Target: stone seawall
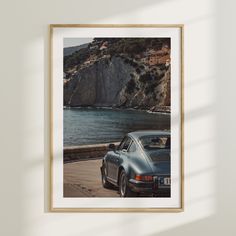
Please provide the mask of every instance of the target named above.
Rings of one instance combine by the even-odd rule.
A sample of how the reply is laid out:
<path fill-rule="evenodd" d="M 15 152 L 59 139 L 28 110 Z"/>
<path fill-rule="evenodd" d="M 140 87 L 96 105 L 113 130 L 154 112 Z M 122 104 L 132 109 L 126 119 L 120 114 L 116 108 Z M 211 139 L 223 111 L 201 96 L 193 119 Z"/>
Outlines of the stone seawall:
<path fill-rule="evenodd" d="M 95 159 L 100 159 L 104 157 L 104 156 L 109 150 L 108 145 L 109 147 L 109 143 L 105 143 L 105 144 L 84 145 L 79 146 L 75 146 L 65 147 L 63 153 L 63 159 L 64 163 L 73 162 L 82 160 Z M 118 146 L 119 143 L 113 143 L 117 146 Z"/>

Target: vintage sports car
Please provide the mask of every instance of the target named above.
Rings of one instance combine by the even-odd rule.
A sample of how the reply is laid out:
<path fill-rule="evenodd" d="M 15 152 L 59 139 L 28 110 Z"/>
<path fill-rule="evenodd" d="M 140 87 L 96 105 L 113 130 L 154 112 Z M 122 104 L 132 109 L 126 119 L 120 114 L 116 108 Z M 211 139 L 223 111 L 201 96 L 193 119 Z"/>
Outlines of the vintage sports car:
<path fill-rule="evenodd" d="M 155 196 L 170 197 L 171 182 L 170 169 L 170 149 L 171 145 L 170 132 L 164 131 L 135 131 L 127 134 L 123 139 L 117 148 L 116 148 L 115 144 L 110 144 L 108 149 L 110 149 L 103 159 L 101 169 L 102 183 L 104 188 L 109 188 L 113 186 L 117 186 L 121 197 L 150 196 Z"/>

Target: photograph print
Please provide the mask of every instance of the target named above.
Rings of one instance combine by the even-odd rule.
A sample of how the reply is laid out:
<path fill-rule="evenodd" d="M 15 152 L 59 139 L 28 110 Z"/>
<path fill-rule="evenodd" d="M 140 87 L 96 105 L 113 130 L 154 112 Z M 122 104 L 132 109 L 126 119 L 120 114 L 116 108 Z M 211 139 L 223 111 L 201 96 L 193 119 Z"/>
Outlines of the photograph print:
<path fill-rule="evenodd" d="M 165 28 L 132 28 L 131 33 L 123 34 L 126 28 L 72 27 L 52 27 L 52 62 L 53 106 L 52 154 L 52 177 L 51 204 L 58 210 L 110 210 L 152 210 L 165 209 L 170 210 L 181 209 L 182 203 L 182 116 L 181 85 L 182 81 L 181 64 L 181 27 Z M 54 51 L 60 49 L 60 54 Z"/>

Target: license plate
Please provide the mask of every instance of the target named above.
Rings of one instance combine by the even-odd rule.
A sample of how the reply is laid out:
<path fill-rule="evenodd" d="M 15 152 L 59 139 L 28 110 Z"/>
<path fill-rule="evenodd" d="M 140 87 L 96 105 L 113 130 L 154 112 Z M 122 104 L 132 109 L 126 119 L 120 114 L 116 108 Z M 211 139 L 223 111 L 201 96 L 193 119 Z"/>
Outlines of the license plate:
<path fill-rule="evenodd" d="M 164 185 L 170 185 L 171 183 L 171 179 L 169 177 L 165 177 L 167 178 L 164 178 Z"/>

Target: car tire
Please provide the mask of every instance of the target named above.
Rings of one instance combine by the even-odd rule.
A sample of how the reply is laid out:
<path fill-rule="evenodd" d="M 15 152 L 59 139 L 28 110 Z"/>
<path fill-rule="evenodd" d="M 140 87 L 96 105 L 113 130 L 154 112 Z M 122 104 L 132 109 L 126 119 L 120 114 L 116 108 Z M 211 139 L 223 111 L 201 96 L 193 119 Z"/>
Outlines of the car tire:
<path fill-rule="evenodd" d="M 108 181 L 106 175 L 106 169 L 104 165 L 101 170 L 102 183 L 103 187 L 108 189 L 112 188 L 112 184 L 109 182 Z"/>
<path fill-rule="evenodd" d="M 126 174 L 124 170 L 122 170 L 119 177 L 119 189 L 120 197 L 133 197 L 137 195 L 132 191 L 131 190 L 129 186 L 128 187 L 128 182 Z"/>

